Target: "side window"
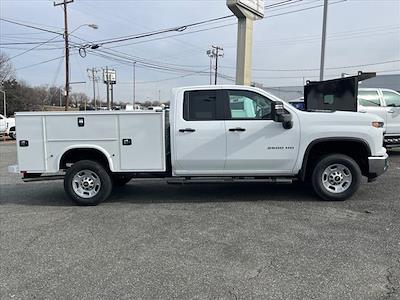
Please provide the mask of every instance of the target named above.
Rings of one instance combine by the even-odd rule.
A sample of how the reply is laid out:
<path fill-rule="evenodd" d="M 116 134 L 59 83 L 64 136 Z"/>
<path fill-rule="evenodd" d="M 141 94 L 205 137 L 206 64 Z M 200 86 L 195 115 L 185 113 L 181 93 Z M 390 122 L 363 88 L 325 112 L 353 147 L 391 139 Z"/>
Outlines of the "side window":
<path fill-rule="evenodd" d="M 272 101 L 265 97 L 257 93 L 248 91 L 240 90 L 228 90 L 229 104 L 229 108 L 230 118 L 228 114 L 228 119 L 252 119 L 259 120 L 263 119 L 270 120 L 271 118 L 271 111 Z"/>
<path fill-rule="evenodd" d="M 189 91 L 185 92 L 184 97 L 184 119 L 188 121 L 197 121 L 216 120 L 217 108 L 216 93 L 215 89 L 214 91 Z"/>
<path fill-rule="evenodd" d="M 370 107 L 377 107 L 381 106 L 380 101 L 380 99 L 378 93 L 375 91 L 358 91 L 358 103 L 363 106 Z"/>
<path fill-rule="evenodd" d="M 382 92 L 386 103 L 386 106 L 391 107 L 400 107 L 400 95 L 392 92 L 384 91 Z"/>

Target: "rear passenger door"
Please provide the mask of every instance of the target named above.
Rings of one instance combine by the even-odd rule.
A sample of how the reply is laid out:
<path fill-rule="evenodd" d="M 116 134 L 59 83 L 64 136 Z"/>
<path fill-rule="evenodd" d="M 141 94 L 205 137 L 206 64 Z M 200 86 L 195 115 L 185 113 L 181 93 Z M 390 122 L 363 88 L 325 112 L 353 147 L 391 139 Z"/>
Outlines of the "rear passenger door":
<path fill-rule="evenodd" d="M 225 123 L 223 119 L 223 103 L 220 90 L 195 90 L 184 92 L 183 96 L 184 98 L 183 105 L 176 108 L 175 123 L 171 129 L 175 131 L 170 133 L 173 135 L 173 160 L 172 160 L 174 175 L 222 175 L 224 168 L 226 153 Z"/>

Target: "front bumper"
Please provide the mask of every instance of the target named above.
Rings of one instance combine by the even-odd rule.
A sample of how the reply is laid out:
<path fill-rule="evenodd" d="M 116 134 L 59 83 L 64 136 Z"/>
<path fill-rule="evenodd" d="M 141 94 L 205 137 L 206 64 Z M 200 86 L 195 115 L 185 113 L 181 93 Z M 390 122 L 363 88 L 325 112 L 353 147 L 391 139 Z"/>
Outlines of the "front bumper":
<path fill-rule="evenodd" d="M 369 170 L 368 179 L 373 179 L 383 174 L 387 170 L 389 165 L 388 160 L 388 154 L 383 155 L 385 156 L 373 157 L 369 157 L 368 160 L 369 166 Z"/>

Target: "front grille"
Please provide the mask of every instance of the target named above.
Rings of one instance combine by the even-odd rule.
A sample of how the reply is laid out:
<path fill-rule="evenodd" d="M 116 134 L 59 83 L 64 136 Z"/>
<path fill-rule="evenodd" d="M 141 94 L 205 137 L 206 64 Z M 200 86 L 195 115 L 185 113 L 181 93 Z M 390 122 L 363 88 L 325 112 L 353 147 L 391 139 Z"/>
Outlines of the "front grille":
<path fill-rule="evenodd" d="M 400 144 L 400 136 L 386 136 L 384 139 L 384 143 L 388 145 L 396 144 Z"/>

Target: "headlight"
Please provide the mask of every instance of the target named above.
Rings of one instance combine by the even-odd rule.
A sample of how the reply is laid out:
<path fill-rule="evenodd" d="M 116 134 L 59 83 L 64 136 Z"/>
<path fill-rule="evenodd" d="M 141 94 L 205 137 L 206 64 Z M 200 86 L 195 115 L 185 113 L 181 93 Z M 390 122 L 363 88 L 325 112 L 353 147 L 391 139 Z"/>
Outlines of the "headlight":
<path fill-rule="evenodd" d="M 384 122 L 377 121 L 373 121 L 375 122 L 372 122 L 372 126 L 376 128 L 383 128 L 384 124 Z"/>

